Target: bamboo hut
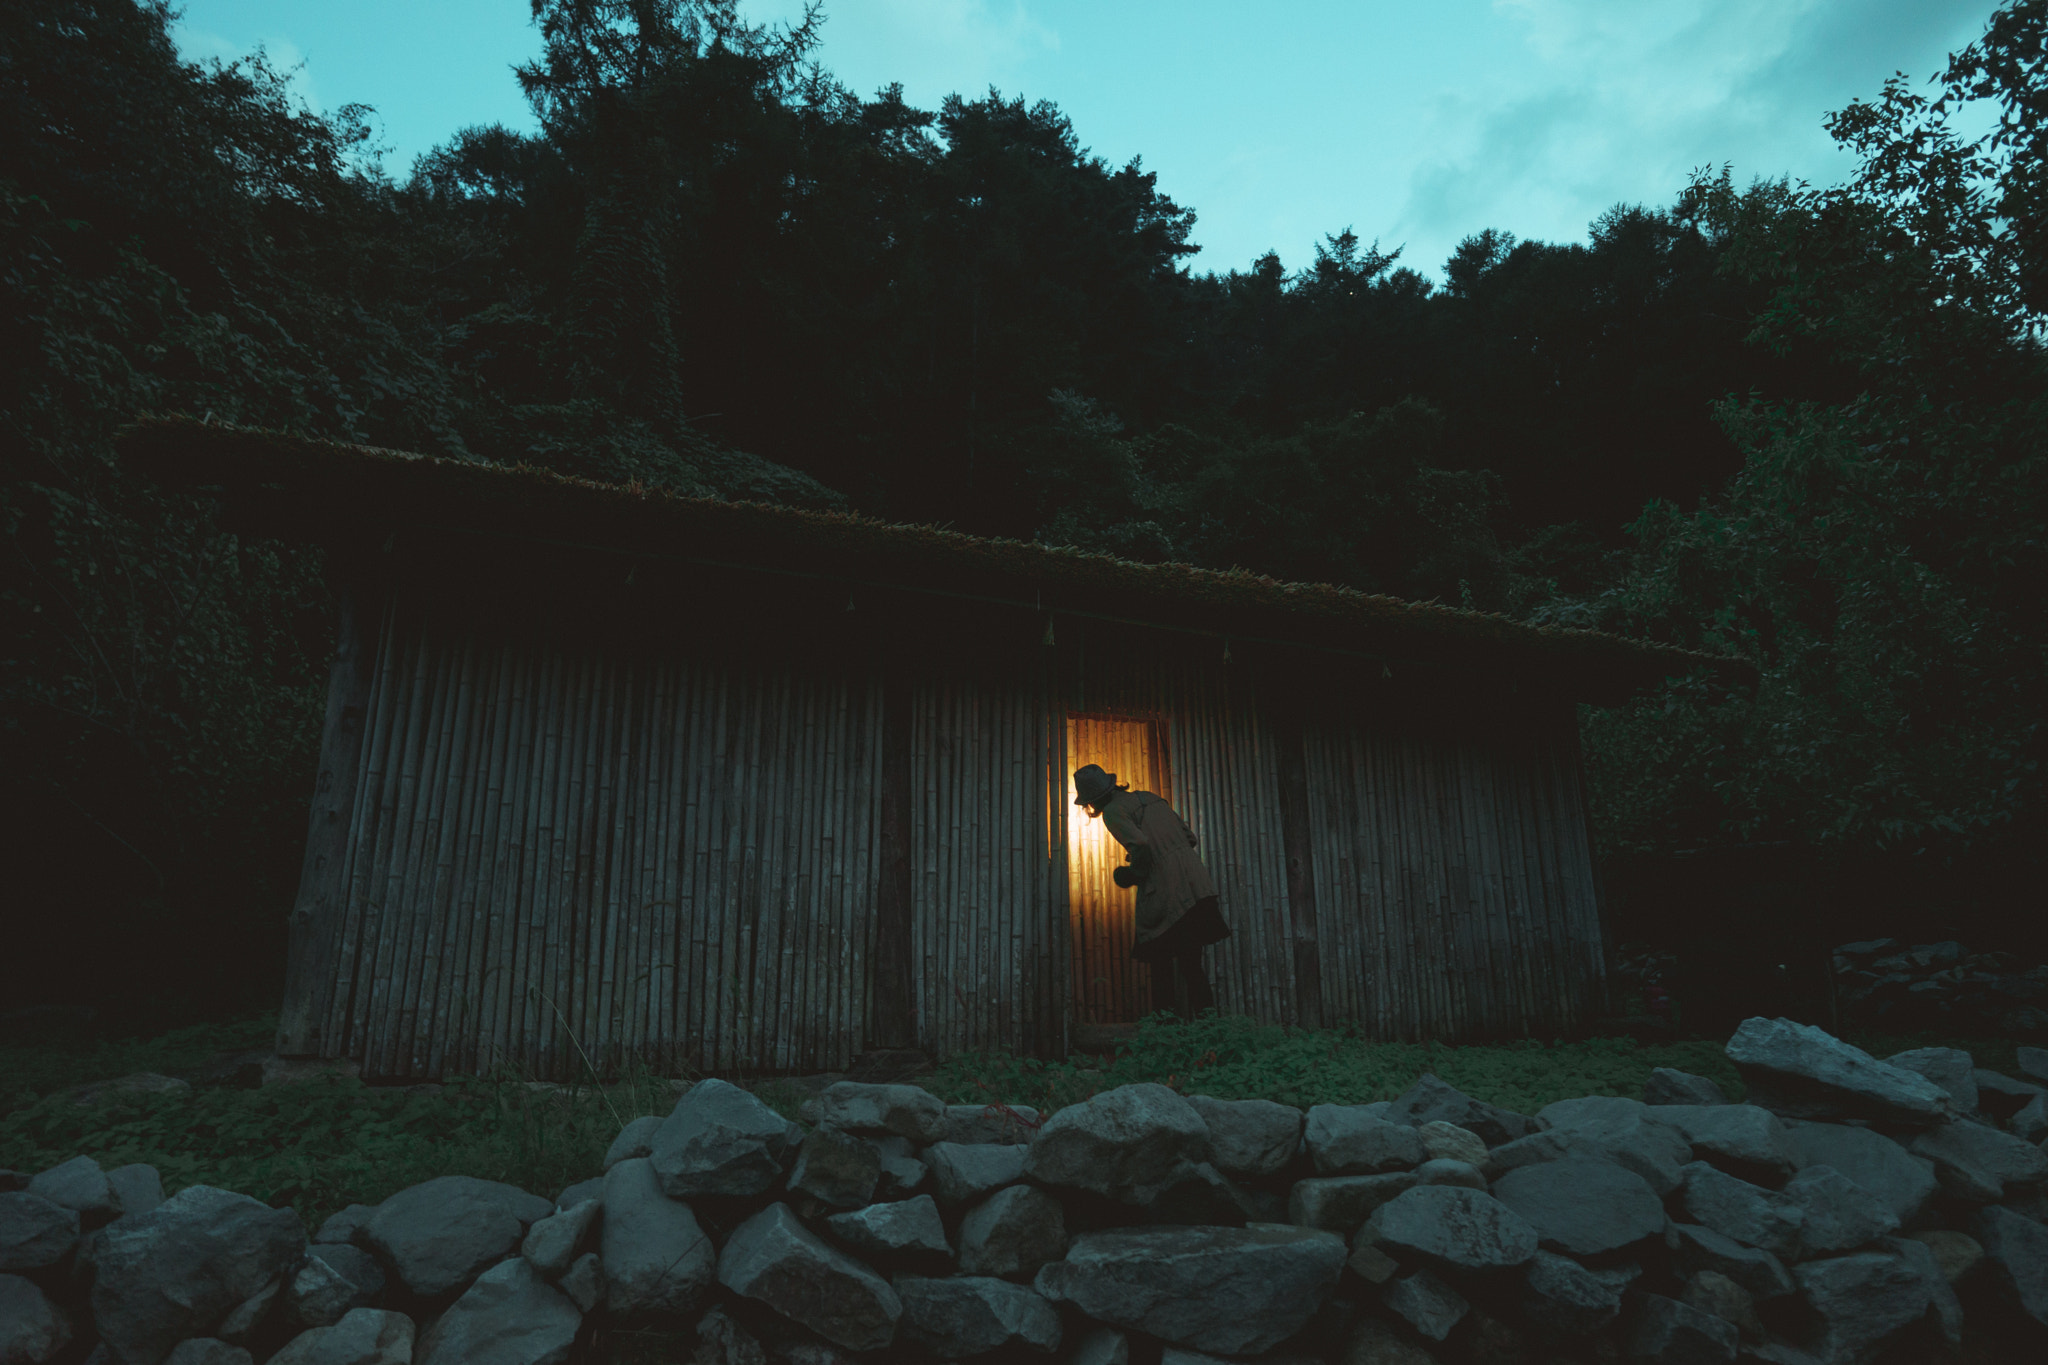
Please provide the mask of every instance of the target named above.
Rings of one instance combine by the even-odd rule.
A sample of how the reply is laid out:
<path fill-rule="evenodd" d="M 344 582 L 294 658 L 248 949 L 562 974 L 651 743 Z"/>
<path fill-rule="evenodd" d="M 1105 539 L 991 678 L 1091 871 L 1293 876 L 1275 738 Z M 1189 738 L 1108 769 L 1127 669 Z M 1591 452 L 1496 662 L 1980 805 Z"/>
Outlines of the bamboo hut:
<path fill-rule="evenodd" d="M 1578 755 L 1577 702 L 1611 702 L 1670 674 L 1728 662 L 1608 636 L 1359 593 L 770 506 L 682 498 L 515 469 L 164 419 L 128 429 L 123 454 L 168 484 L 218 495 L 230 530 L 325 545 L 342 612 L 301 884 L 291 917 L 279 1052 L 359 1061 L 366 1077 L 433 1078 L 508 1061 L 557 1080 L 636 1057 L 665 1070 L 776 1072 L 844 1069 L 870 1048 L 1064 1053 L 1080 1029 L 1128 1024 L 1154 1005 L 1130 958 L 1131 900 L 1109 882 L 1113 844 L 1071 805 L 1070 771 L 1092 761 L 1169 798 L 1196 831 L 1234 935 L 1209 954 L 1221 1010 L 1406 1039 L 1549 1034 L 1604 1009 L 1605 948 Z"/>

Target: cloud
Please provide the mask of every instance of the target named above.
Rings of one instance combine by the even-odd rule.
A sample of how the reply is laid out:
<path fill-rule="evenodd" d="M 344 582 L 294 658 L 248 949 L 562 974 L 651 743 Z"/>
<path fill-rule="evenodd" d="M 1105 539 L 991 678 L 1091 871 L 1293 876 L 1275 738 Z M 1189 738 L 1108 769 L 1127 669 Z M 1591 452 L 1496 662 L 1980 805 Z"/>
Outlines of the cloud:
<path fill-rule="evenodd" d="M 866 94 L 886 83 L 901 80 L 913 102 L 931 105 L 948 93 L 976 94 L 991 85 L 1014 85 L 1023 67 L 1039 56 L 1060 52 L 1059 32 L 1036 17 L 1023 0 L 866 0 L 856 22 L 836 26 L 828 9 L 823 30 L 823 59 L 834 73 L 858 92 Z M 802 0 L 752 0 L 742 10 L 749 22 L 794 22 L 802 14 Z"/>
<path fill-rule="evenodd" d="M 181 58 L 189 63 L 215 59 L 228 64 L 249 57 L 260 47 L 274 69 L 287 75 L 288 89 L 314 111 L 326 110 L 311 72 L 311 67 L 297 43 L 287 36 L 275 34 L 266 36 L 249 45 L 236 43 L 218 32 L 196 28 L 182 21 L 174 26 L 172 35 Z"/>

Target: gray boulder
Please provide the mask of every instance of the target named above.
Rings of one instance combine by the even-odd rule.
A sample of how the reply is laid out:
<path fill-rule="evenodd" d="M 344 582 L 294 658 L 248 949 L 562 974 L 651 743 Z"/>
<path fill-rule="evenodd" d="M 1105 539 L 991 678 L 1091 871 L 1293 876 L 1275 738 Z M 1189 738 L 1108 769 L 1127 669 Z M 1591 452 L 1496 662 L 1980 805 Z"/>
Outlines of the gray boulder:
<path fill-rule="evenodd" d="M 1975 1238 L 1964 1232 L 1935 1228 L 1911 1234 L 1909 1240 L 1916 1240 L 1929 1248 L 1946 1282 L 1952 1285 L 1957 1283 L 1984 1259 L 1983 1247 Z"/>
<path fill-rule="evenodd" d="M 1630 1116 L 1588 1125 L 1554 1128 L 1493 1148 L 1488 1157 L 1492 1170 L 1504 1172 L 1524 1166 L 1574 1157 L 1612 1161 L 1639 1176 L 1661 1197 L 1677 1187 L 1681 1167 L 1692 1159 L 1692 1148 L 1679 1130 L 1656 1120 Z"/>
<path fill-rule="evenodd" d="M 1725 1276 L 1710 1270 L 1701 1270 L 1688 1277 L 1680 1296 L 1680 1302 L 1718 1317 L 1734 1326 L 1743 1340 L 1760 1341 L 1765 1337 L 1765 1329 L 1756 1312 L 1754 1295 Z"/>
<path fill-rule="evenodd" d="M 1712 1270 L 1739 1284 L 1759 1300 L 1773 1299 L 1791 1293 L 1795 1286 L 1784 1264 L 1768 1252 L 1741 1244 L 1704 1226 L 1674 1223 L 1667 1229 L 1666 1242 L 1671 1251 L 1673 1266 L 1686 1277 L 1703 1270 Z"/>
<path fill-rule="evenodd" d="M 1205 1096 L 1189 1096 L 1187 1102 L 1203 1120 L 1211 1138 L 1211 1163 L 1225 1174 L 1242 1177 L 1260 1177 L 1278 1174 L 1292 1159 L 1300 1148 L 1306 1117 L 1300 1109 L 1261 1099 L 1229 1101 Z"/>
<path fill-rule="evenodd" d="M 217 1338 L 204 1337 L 188 1339 L 178 1344 L 166 1358 L 164 1365 L 253 1365 L 253 1355 L 247 1348 Z"/>
<path fill-rule="evenodd" d="M 1943 1338 L 1953 1347 L 1961 1344 L 1963 1328 L 1963 1312 L 1961 1304 L 1932 1249 L 1924 1242 L 1913 1238 L 1887 1237 L 1881 1240 L 1881 1247 L 1900 1257 L 1921 1279 L 1927 1287 L 1931 1306 L 1929 1315 Z"/>
<path fill-rule="evenodd" d="M 1257 1220 L 1257 1211 L 1251 1198 L 1208 1162 L 1182 1162 L 1158 1185 L 1137 1187 L 1126 1196 L 1153 1222 L 1194 1225 L 1239 1226 Z"/>
<path fill-rule="evenodd" d="M 2017 1066 L 2022 1075 L 2044 1086 L 2048 1086 L 2048 1049 L 2023 1045 L 2016 1049 Z"/>
<path fill-rule="evenodd" d="M 1318 1176 L 1377 1174 L 1414 1168 L 1427 1158 L 1415 1126 L 1396 1123 L 1365 1113 L 1360 1106 L 1317 1105 L 1308 1110 L 1303 1138 Z"/>
<path fill-rule="evenodd" d="M 1470 1302 L 1425 1268 L 1385 1285 L 1381 1295 L 1382 1304 L 1405 1321 L 1422 1337 L 1435 1342 L 1443 1341 L 1471 1309 Z"/>
<path fill-rule="evenodd" d="M 687 1204 L 667 1197 L 650 1158 L 631 1158 L 617 1164 L 606 1174 L 599 1248 L 607 1307 L 622 1318 L 642 1314 L 672 1317 L 686 1315 L 699 1306 L 709 1286 L 716 1263 L 714 1248 Z"/>
<path fill-rule="evenodd" d="M 1666 1222 L 1661 1200 L 1640 1177 L 1613 1162 L 1575 1157 L 1513 1169 L 1494 1182 L 1493 1198 L 1526 1221 L 1543 1249 L 1579 1257 L 1599 1257 L 1659 1236 Z"/>
<path fill-rule="evenodd" d="M 1471 1131 L 1442 1120 L 1433 1120 L 1417 1126 L 1415 1130 L 1422 1143 L 1426 1160 L 1452 1160 L 1478 1167 L 1486 1165 L 1488 1149 L 1484 1141 Z"/>
<path fill-rule="evenodd" d="M 1922 1075 L 1949 1094 L 1961 1114 L 1971 1113 L 1978 1108 L 1978 1096 L 1974 1076 L 1974 1060 L 1968 1052 L 1955 1048 L 1930 1047 L 1896 1053 L 1885 1059 L 1886 1063 Z"/>
<path fill-rule="evenodd" d="M 213 1329 L 214 1335 L 231 1343 L 240 1344 L 248 1342 L 262 1325 L 266 1323 L 283 1292 L 285 1276 L 281 1275 L 270 1281 L 233 1310 Z"/>
<path fill-rule="evenodd" d="M 977 1201 L 997 1189 L 1017 1183 L 1024 1178 L 1027 1158 L 1033 1148 L 1024 1144 L 1003 1145 L 936 1143 L 925 1150 L 921 1159 L 931 1174 L 934 1193 L 942 1204 L 955 1207 Z"/>
<path fill-rule="evenodd" d="M 1397 1255 L 1407 1254 L 1435 1267 L 1467 1271 L 1512 1269 L 1532 1260 L 1540 1242 L 1534 1226 L 1507 1205 L 1487 1193 L 1451 1186 L 1417 1186 L 1400 1194 L 1376 1210 L 1366 1222 L 1378 1243 Z"/>
<path fill-rule="evenodd" d="M 1061 1344 L 1062 1326 L 1058 1310 L 1032 1289 L 997 1278 L 967 1275 L 942 1279 L 904 1278 L 895 1283 L 903 1305 L 901 1324 L 903 1335 L 945 1359 L 978 1355 L 1008 1347 L 1024 1347 L 1049 1354 Z"/>
<path fill-rule="evenodd" d="M 552 1281 L 565 1272 L 584 1248 L 584 1244 L 601 1215 L 603 1206 L 601 1199 L 586 1199 L 574 1207 L 538 1220 L 532 1224 L 521 1246 L 521 1253 L 540 1274 Z"/>
<path fill-rule="evenodd" d="M 2048 1093 L 2041 1085 L 2014 1079 L 1984 1068 L 1975 1068 L 1971 1074 L 1978 1101 L 1977 1108 L 1988 1118 L 2004 1123 L 2030 1102 Z"/>
<path fill-rule="evenodd" d="M 310 1328 L 291 1339 L 271 1357 L 268 1365 L 412 1365 L 418 1357 L 415 1351 L 415 1323 L 402 1312 L 357 1307 L 334 1324 Z"/>
<path fill-rule="evenodd" d="M 1695 1158 L 1750 1182 L 1777 1187 L 1801 1165 L 1788 1125 L 1776 1114 L 1759 1106 L 1745 1103 L 1713 1106 L 1676 1104 L 1661 1106 L 1655 1111 L 1659 1119 L 1677 1128 L 1685 1137 Z"/>
<path fill-rule="evenodd" d="M 1793 1273 L 1813 1322 L 1803 1345 L 1828 1365 L 1852 1365 L 1874 1353 L 1879 1346 L 1925 1315 L 1932 1301 L 1932 1289 L 1921 1272 L 1898 1254 L 1869 1252 L 1817 1260 L 1795 1267 Z"/>
<path fill-rule="evenodd" d="M 121 1214 L 121 1208 L 112 1184 L 96 1160 L 88 1156 L 79 1156 L 47 1169 L 31 1178 L 26 1188 L 27 1193 L 72 1210 L 79 1215 L 82 1230 L 89 1231 L 108 1223 Z"/>
<path fill-rule="evenodd" d="M 1296 1226 L 1317 1229 L 1348 1236 L 1355 1231 L 1381 1206 L 1416 1185 L 1414 1172 L 1392 1172 L 1380 1175 L 1304 1179 L 1296 1182 L 1289 1193 L 1288 1222 Z"/>
<path fill-rule="evenodd" d="M 839 1240 L 858 1255 L 887 1258 L 950 1260 L 953 1253 L 936 1203 L 928 1193 L 902 1201 L 873 1205 L 857 1210 L 832 1215 L 825 1219 L 826 1228 Z"/>
<path fill-rule="evenodd" d="M 483 1273 L 424 1333 L 417 1348 L 417 1365 L 561 1365 L 567 1360 L 583 1315 L 565 1295 L 541 1278 L 523 1257 L 513 1257 Z"/>
<path fill-rule="evenodd" d="M 411 1294 L 430 1299 L 457 1291 L 483 1270 L 517 1251 L 527 1226 L 553 1212 L 553 1203 L 505 1183 L 466 1176 L 442 1176 L 402 1190 L 378 1205 L 360 1235 Z"/>
<path fill-rule="evenodd" d="M 881 1155 L 868 1141 L 822 1126 L 802 1139 L 786 1188 L 793 1194 L 805 1195 L 825 1205 L 841 1209 L 862 1207 L 873 1199 L 881 1174 Z"/>
<path fill-rule="evenodd" d="M 1948 1124 L 1917 1135 L 1910 1143 L 1910 1151 L 1931 1161 L 1943 1188 L 1956 1198 L 1970 1203 L 1994 1203 L 2003 1199 L 2009 1186 L 2036 1186 L 2048 1177 L 2048 1153 L 2023 1139 L 1981 1123 L 1966 1120 Z"/>
<path fill-rule="evenodd" d="M 1898 1218 L 1902 1227 L 1913 1228 L 1940 1189 L 1932 1161 L 1908 1152 L 1904 1146 L 1868 1128 L 1812 1122 L 1796 1122 L 1789 1125 L 1789 1140 L 1800 1165 L 1826 1165 L 1886 1203 Z"/>
<path fill-rule="evenodd" d="M 1769 1252 L 1787 1262 L 1798 1258 L 1804 1221 L 1803 1209 L 1796 1201 L 1733 1177 L 1701 1161 L 1686 1166 L 1678 1203 L 1692 1223 L 1709 1228 L 1740 1243 Z"/>
<path fill-rule="evenodd" d="M 918 1157 L 916 1147 L 909 1140 L 895 1135 L 871 1135 L 863 1139 L 876 1153 L 880 1165 L 875 1199 L 884 1201 L 902 1198 L 928 1184 L 930 1180 L 930 1170 Z"/>
<path fill-rule="evenodd" d="M 1337 1358 L 1347 1365 L 1437 1365 L 1437 1357 L 1384 1323 L 1372 1317 L 1361 1317 L 1351 1328 L 1345 1340 L 1343 1350 Z"/>
<path fill-rule="evenodd" d="M 603 1174 L 568 1186 L 558 1194 L 555 1203 L 556 1212 L 565 1210 L 588 1199 L 597 1199 L 601 1201 L 605 1179 Z"/>
<path fill-rule="evenodd" d="M 347 1206 L 324 1221 L 312 1241 L 323 1244 L 339 1244 L 355 1242 L 375 1211 L 373 1206 L 356 1203 Z"/>
<path fill-rule="evenodd" d="M 946 1105 L 940 1133 L 935 1140 L 963 1145 L 987 1144 L 1006 1145 L 1031 1142 L 1042 1120 L 1038 1110 L 1030 1106 L 999 1104 Z"/>
<path fill-rule="evenodd" d="M 605 1302 L 607 1286 L 601 1260 L 597 1253 L 589 1252 L 579 1257 L 556 1282 L 556 1287 L 575 1304 L 580 1312 L 588 1314 Z"/>
<path fill-rule="evenodd" d="M 1533 1324 L 1552 1332 L 1573 1335 L 1591 1335 L 1603 1329 L 1619 1315 L 1623 1290 L 1598 1276 L 1570 1258 L 1540 1249 L 1527 1265 L 1520 1302 L 1523 1313 Z"/>
<path fill-rule="evenodd" d="M 1827 1165 L 1811 1165 L 1785 1184 L 1782 1194 L 1802 1211 L 1800 1245 L 1805 1256 L 1834 1254 L 1858 1248 L 1897 1230 L 1900 1221 L 1891 1206 Z"/>
<path fill-rule="evenodd" d="M 786 1160 L 803 1135 L 800 1130 L 751 1093 L 720 1080 L 706 1079 L 685 1093 L 655 1133 L 650 1158 L 663 1190 L 672 1200 L 711 1196 L 751 1197 L 766 1193 L 782 1182 Z"/>
<path fill-rule="evenodd" d="M 2034 1096 L 2016 1111 L 2008 1122 L 2008 1129 L 2014 1135 L 2026 1141 L 2038 1144 L 2048 1137 L 2048 1091 Z"/>
<path fill-rule="evenodd" d="M 1045 1122 L 1029 1149 L 1024 1174 L 1037 1183 L 1121 1197 L 1137 1187 L 1161 1184 L 1180 1162 L 1204 1162 L 1210 1157 L 1210 1140 L 1205 1122 L 1185 1100 L 1167 1086 L 1145 1083 L 1118 1087 L 1062 1109 Z"/>
<path fill-rule="evenodd" d="M 1445 1158 L 1427 1160 L 1414 1170 L 1415 1183 L 1419 1185 L 1453 1185 L 1482 1190 L 1488 1187 L 1486 1176 L 1478 1166 L 1462 1160 Z"/>
<path fill-rule="evenodd" d="M 1749 1086 L 1751 1101 L 1785 1117 L 1817 1120 L 1860 1118 L 1927 1127 L 1956 1117 L 1959 1111 L 1947 1092 L 1920 1074 L 1887 1064 L 1817 1028 L 1782 1018 L 1772 1020 L 1758 1017 L 1744 1021 L 1724 1049 Z"/>
<path fill-rule="evenodd" d="M 1529 1117 L 1475 1099 L 1462 1093 L 1431 1073 L 1425 1073 L 1408 1091 L 1388 1104 L 1383 1116 L 1390 1121 L 1415 1125 L 1441 1120 L 1473 1131 L 1491 1148 L 1527 1135 L 1537 1127 Z"/>
<path fill-rule="evenodd" d="M 767 1365 L 768 1355 L 759 1340 L 719 1307 L 713 1307 L 704 1314 L 697 1325 L 697 1347 L 689 1365 Z"/>
<path fill-rule="evenodd" d="M 734 1293 L 759 1303 L 849 1351 L 879 1350 L 892 1342 L 903 1306 L 896 1292 L 872 1270 L 831 1247 L 803 1225 L 786 1205 L 777 1203 L 750 1218 L 734 1231 L 718 1259 L 718 1282 Z"/>
<path fill-rule="evenodd" d="M 1610 1124 L 1642 1117 L 1651 1107 L 1641 1101 L 1620 1096 L 1590 1095 L 1555 1101 L 1539 1109 L 1533 1120 L 1538 1130 L 1573 1128 Z"/>
<path fill-rule="evenodd" d="M 1034 1277 L 1041 1266 L 1065 1256 L 1068 1242 L 1062 1207 L 1054 1197 L 1034 1187 L 1019 1185 L 1001 1189 L 963 1216 L 959 1229 L 959 1269 L 964 1275 L 1027 1278 Z"/>
<path fill-rule="evenodd" d="M 44 1365 L 60 1353 L 72 1341 L 73 1329 L 67 1313 L 49 1300 L 40 1287 L 25 1277 L 12 1274 L 0 1274 L 0 1360 L 10 1365 Z"/>
<path fill-rule="evenodd" d="M 293 1209 L 272 1209 L 247 1196 L 202 1185 L 189 1187 L 151 1212 L 122 1219 L 100 1231 L 90 1298 L 93 1320 L 103 1340 L 124 1365 L 157 1365 L 180 1340 L 205 1335 L 230 1311 L 278 1280 L 299 1261 L 307 1245 L 303 1224 Z"/>
<path fill-rule="evenodd" d="M 119 1215 L 147 1213 L 162 1205 L 164 1197 L 160 1175 L 155 1166 L 144 1163 L 133 1163 L 106 1171 L 106 1178 L 112 1190 Z"/>
<path fill-rule="evenodd" d="M 387 1284 L 382 1268 L 368 1252 L 351 1244 L 314 1244 L 309 1247 L 300 1265 L 285 1283 L 283 1305 L 287 1321 L 304 1328 L 334 1325 L 354 1309 L 370 1306 Z"/>
<path fill-rule="evenodd" d="M 1329 1233 L 1262 1223 L 1244 1228 L 1158 1227 L 1116 1229 L 1077 1237 L 1063 1260 L 1042 1267 L 1034 1284 L 1040 1294 L 1053 1302 L 1070 1304 L 1086 1316 L 1124 1329 L 1145 1332 L 1175 1344 L 1229 1355 L 1254 1355 L 1272 1348 L 1304 1328 L 1335 1286 L 1347 1254 L 1343 1240 Z"/>
<path fill-rule="evenodd" d="M 15 1273 L 57 1265 L 79 1245 L 82 1221 L 76 1211 L 25 1191 L 0 1193 L 0 1272 Z"/>
<path fill-rule="evenodd" d="M 844 1132 L 860 1134 L 895 1134 L 921 1144 L 943 1140 L 947 1121 L 947 1105 L 935 1095 L 917 1086 L 897 1084 L 872 1084 L 844 1081 L 828 1086 L 821 1098 L 820 1125 Z"/>
<path fill-rule="evenodd" d="M 654 1139 L 665 1119 L 659 1115 L 649 1115 L 635 1118 L 626 1124 L 608 1149 L 601 1169 L 607 1172 L 621 1160 L 650 1157 Z"/>
<path fill-rule="evenodd" d="M 1972 1232 L 1983 1249 L 1986 1269 L 2002 1297 L 2036 1323 L 2048 1328 L 2048 1228 L 2006 1209 L 1994 1206 L 1979 1211 Z"/>
<path fill-rule="evenodd" d="M 1671 1068 L 1656 1067 L 1645 1084 L 1643 1099 L 1646 1104 L 1654 1106 L 1673 1104 L 1716 1105 L 1729 1103 L 1728 1097 L 1718 1084 L 1709 1078 Z"/>
<path fill-rule="evenodd" d="M 1716 1365 L 1734 1360 L 1740 1341 L 1737 1328 L 1719 1317 L 1662 1295 L 1644 1294 L 1627 1347 L 1631 1359 L 1657 1362 L 1661 1365 Z"/>
<path fill-rule="evenodd" d="M 1067 1365 L 1129 1365 L 1130 1355 L 1128 1341 L 1124 1334 L 1111 1327 L 1096 1325 L 1085 1333 L 1067 1359 Z"/>

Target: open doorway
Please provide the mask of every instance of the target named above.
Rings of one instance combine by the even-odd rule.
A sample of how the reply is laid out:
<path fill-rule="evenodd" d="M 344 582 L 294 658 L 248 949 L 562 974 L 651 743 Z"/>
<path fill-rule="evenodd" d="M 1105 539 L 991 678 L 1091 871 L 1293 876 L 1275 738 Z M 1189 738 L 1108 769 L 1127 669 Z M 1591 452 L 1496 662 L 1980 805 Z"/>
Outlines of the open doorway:
<path fill-rule="evenodd" d="M 1112 871 L 1124 861 L 1125 853 L 1098 819 L 1070 803 L 1068 820 L 1069 885 L 1076 1022 L 1085 1025 L 1133 1024 L 1151 1010 L 1149 977 L 1133 959 L 1135 891 L 1115 886 Z M 1156 718 L 1077 713 L 1067 719 L 1068 771 L 1093 763 L 1116 775 L 1118 783 L 1172 800 L 1166 722 Z"/>

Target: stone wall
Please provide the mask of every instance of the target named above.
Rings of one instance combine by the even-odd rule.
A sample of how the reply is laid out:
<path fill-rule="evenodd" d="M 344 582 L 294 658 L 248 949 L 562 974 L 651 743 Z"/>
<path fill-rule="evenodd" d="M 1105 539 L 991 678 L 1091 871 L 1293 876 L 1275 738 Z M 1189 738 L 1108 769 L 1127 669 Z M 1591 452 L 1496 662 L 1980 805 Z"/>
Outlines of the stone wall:
<path fill-rule="evenodd" d="M 1707 1079 L 1660 1070 L 1641 1099 L 1593 1095 L 1522 1116 L 1472 1099 L 1430 1075 L 1394 1102 L 1309 1109 L 1125 1085 L 1044 1118 L 1025 1108 L 949 1106 L 915 1086 L 836 1084 L 798 1125 L 732 1084 L 709 1079 L 620 1133 L 599 1173 L 550 1200 L 496 1181 L 447 1176 L 335 1215 L 309 1237 L 294 1211 L 200 1185 L 165 1200 L 153 1168 L 103 1169 L 83 1155 L 39 1174 L 0 1173 L 0 1365 L 532 1365 L 592 1358 L 595 1335 L 649 1324 L 687 1331 L 700 1365 L 963 1360 L 1190 1365 L 1212 1360 L 1405 1365 L 1451 1362 L 1937 1361 L 2048 1346 L 2047 1051 L 2022 1049 L 2024 1079 L 1978 1070 L 1967 1054 L 1935 1048 L 1878 1061 L 1806 1025 L 1754 1017 L 1727 1044 L 1752 1102 L 1733 1104 Z"/>

